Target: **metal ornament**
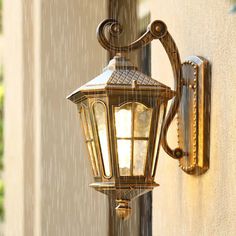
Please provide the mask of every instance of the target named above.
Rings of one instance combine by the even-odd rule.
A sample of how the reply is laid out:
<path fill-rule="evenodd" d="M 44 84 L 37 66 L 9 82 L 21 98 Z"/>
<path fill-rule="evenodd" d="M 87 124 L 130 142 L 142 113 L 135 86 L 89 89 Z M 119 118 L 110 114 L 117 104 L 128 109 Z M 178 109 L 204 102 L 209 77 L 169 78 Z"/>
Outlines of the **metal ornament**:
<path fill-rule="evenodd" d="M 174 78 L 174 87 L 176 94 L 175 98 L 172 102 L 170 109 L 167 115 L 163 129 L 162 146 L 166 153 L 172 157 L 177 159 L 183 156 L 183 150 L 179 148 L 173 149 L 170 148 L 167 141 L 167 132 L 170 125 L 175 116 L 178 109 L 181 96 L 182 92 L 182 86 L 181 82 L 182 76 L 181 63 L 179 54 L 178 49 L 173 39 L 169 33 L 165 24 L 165 23 L 159 20 L 154 21 L 147 27 L 147 31 L 138 39 L 134 42 L 127 46 L 120 47 L 113 45 L 106 39 L 105 35 L 105 31 L 106 27 L 107 27 L 111 35 L 115 36 L 122 32 L 122 28 L 120 24 L 116 20 L 112 19 L 108 19 L 99 24 L 97 31 L 97 38 L 100 43 L 106 50 L 111 51 L 122 53 L 128 52 L 145 46 L 155 39 L 159 39 L 163 46 L 169 58 L 172 67 Z"/>
<path fill-rule="evenodd" d="M 159 149 L 161 145 L 168 155 L 180 161 L 181 168 L 189 174 L 200 174 L 206 171 L 209 165 L 209 149 L 207 145 L 209 138 L 209 109 L 206 111 L 210 101 L 209 92 L 209 82 L 207 61 L 196 57 L 192 57 L 182 65 L 177 47 L 166 26 L 162 21 L 154 21 L 147 28 L 146 33 L 130 45 L 121 47 L 111 44 L 106 37 L 105 31 L 108 30 L 111 37 L 115 37 L 122 32 L 121 26 L 115 19 L 106 19 L 97 27 L 97 38 L 101 45 L 108 51 L 115 52 L 116 56 L 112 59 L 101 75 L 90 81 L 69 95 L 68 98 L 77 105 L 81 118 L 86 143 L 95 181 L 90 186 L 116 199 L 117 204 L 116 211 L 118 216 L 125 220 L 132 213 L 129 204 L 131 200 L 151 190 L 158 185 L 154 180 L 157 165 Z M 147 45 L 154 39 L 159 39 L 168 55 L 172 67 L 174 78 L 174 91 L 165 85 L 138 71 L 136 67 L 126 58 L 126 54 L 131 51 Z M 178 111 L 178 127 L 179 147 L 172 149 L 167 143 L 167 132 Z M 172 102 L 169 111 L 165 117 L 167 103 L 172 98 Z"/>
<path fill-rule="evenodd" d="M 180 160 L 180 166 L 186 173 L 191 174 L 198 175 L 202 174 L 208 170 L 209 166 L 210 140 L 210 91 L 211 86 L 210 81 L 210 73 L 209 64 L 207 60 L 201 57 L 195 56 L 191 56 L 186 59 L 182 66 L 183 76 L 183 92 L 177 116 L 178 124 L 178 145 L 187 153 Z"/>

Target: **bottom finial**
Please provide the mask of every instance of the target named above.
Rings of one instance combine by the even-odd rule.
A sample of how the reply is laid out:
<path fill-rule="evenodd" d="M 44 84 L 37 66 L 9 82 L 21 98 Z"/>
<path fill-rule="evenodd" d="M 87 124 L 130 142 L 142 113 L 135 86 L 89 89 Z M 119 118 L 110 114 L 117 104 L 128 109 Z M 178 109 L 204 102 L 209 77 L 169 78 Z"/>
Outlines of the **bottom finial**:
<path fill-rule="evenodd" d="M 117 216 L 123 220 L 125 220 L 129 218 L 131 214 L 131 207 L 129 207 L 129 200 L 124 200 L 120 199 L 122 200 L 116 200 L 116 201 L 118 204 L 116 208 L 115 207 Z"/>

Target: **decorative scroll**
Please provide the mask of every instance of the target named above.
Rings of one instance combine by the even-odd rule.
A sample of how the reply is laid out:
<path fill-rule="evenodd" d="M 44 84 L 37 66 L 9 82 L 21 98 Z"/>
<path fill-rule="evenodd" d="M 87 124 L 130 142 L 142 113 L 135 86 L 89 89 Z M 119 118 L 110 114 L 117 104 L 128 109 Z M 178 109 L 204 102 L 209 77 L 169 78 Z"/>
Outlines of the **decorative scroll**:
<path fill-rule="evenodd" d="M 118 52 L 127 52 L 143 47 L 148 44 L 154 39 L 159 39 L 163 37 L 167 32 L 167 28 L 165 24 L 161 21 L 156 21 L 152 22 L 147 28 L 147 31 L 138 39 L 132 43 L 130 45 L 121 47 L 111 44 L 105 35 L 105 30 L 107 29 L 111 36 L 117 36 L 122 33 L 122 28 L 118 21 L 113 19 L 107 19 L 100 23 L 100 24 L 97 29 L 97 37 L 99 42 L 102 46 L 104 48 L 109 51 Z"/>

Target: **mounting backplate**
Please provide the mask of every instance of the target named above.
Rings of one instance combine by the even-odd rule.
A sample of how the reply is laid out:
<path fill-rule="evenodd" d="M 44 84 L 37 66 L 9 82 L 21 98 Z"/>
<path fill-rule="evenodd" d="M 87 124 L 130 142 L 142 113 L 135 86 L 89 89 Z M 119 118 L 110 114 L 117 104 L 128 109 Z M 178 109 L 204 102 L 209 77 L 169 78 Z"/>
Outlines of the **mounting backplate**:
<path fill-rule="evenodd" d="M 183 85 L 183 91 L 178 113 L 178 137 L 179 147 L 185 152 L 185 156 L 180 159 L 180 166 L 186 173 L 190 174 L 199 175 L 205 172 L 209 169 L 210 141 L 210 94 L 211 90 L 210 73 L 210 67 L 208 61 L 203 58 L 195 56 L 189 56 L 182 65 L 183 79 L 182 83 Z"/>

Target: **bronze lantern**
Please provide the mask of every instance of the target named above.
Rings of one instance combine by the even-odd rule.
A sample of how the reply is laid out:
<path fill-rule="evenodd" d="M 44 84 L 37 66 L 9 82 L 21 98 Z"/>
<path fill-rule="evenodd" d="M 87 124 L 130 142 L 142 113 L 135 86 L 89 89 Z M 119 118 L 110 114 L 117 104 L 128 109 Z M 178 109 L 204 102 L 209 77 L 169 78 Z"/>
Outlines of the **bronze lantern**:
<path fill-rule="evenodd" d="M 179 56 L 178 50 L 172 38 L 168 32 L 165 24 L 161 21 L 154 21 L 148 28 L 146 33 L 139 39 L 130 45 L 122 47 L 118 47 L 109 43 L 105 36 L 105 29 L 108 28 L 112 36 L 121 33 L 121 26 L 114 19 L 109 19 L 102 22 L 98 27 L 97 33 L 99 42 L 107 50 L 116 52 L 117 54 L 109 63 L 101 75 L 98 76 L 81 87 L 67 97 L 77 105 L 80 116 L 92 169 L 94 178 L 94 182 L 90 186 L 101 192 L 105 193 L 116 199 L 117 203 L 116 211 L 119 217 L 124 218 L 128 217 L 131 211 L 129 203 L 132 199 L 149 191 L 158 185 L 154 180 L 160 146 L 172 157 L 178 159 L 182 159 L 183 170 L 186 167 L 193 168 L 188 173 L 194 172 L 195 169 L 200 168 L 197 161 L 193 167 L 193 162 L 184 148 L 188 145 L 182 144 L 183 148 L 179 147 L 173 150 L 169 146 L 166 139 L 168 127 L 176 114 L 178 110 L 184 85 L 182 75 L 182 67 Z M 173 70 L 175 81 L 175 92 L 163 84 L 142 73 L 126 58 L 125 54 L 130 51 L 150 43 L 154 39 L 160 39 L 169 57 Z M 168 114 L 166 115 L 167 102 L 174 97 Z M 204 162 L 202 169 L 206 170 L 207 164 Z"/>

